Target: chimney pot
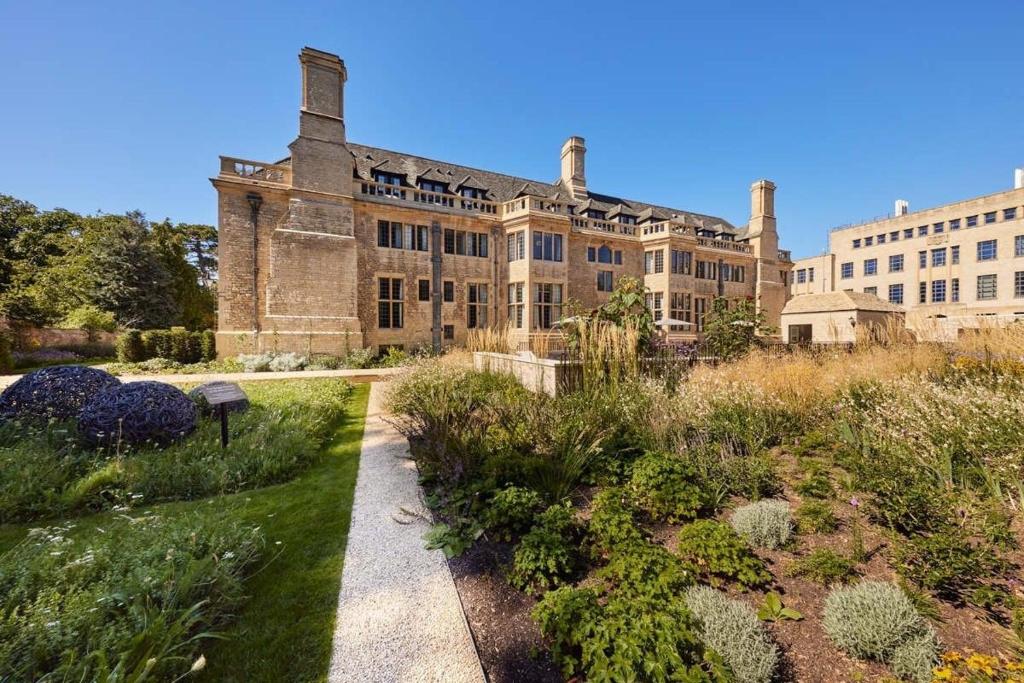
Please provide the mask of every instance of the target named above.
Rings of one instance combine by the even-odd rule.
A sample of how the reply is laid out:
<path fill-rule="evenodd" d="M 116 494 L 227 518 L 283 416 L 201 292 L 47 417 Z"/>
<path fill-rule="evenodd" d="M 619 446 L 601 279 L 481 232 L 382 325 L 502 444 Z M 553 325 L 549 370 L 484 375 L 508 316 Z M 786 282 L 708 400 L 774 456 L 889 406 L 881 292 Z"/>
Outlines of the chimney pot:
<path fill-rule="evenodd" d="M 896 199 L 894 206 L 894 212 L 895 216 L 903 216 L 909 214 L 909 201 L 902 199 Z"/>

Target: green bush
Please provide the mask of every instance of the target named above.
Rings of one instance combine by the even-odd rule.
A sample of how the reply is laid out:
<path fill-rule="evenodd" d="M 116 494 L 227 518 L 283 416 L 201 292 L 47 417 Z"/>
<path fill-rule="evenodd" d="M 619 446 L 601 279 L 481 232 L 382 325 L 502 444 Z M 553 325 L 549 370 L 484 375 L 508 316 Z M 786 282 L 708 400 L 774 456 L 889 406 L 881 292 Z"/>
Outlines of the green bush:
<path fill-rule="evenodd" d="M 937 661 L 936 653 L 938 649 L 935 634 L 900 588 L 890 583 L 865 581 L 856 585 L 834 589 L 826 599 L 823 617 L 823 628 L 837 647 L 852 656 L 892 664 L 897 650 L 911 642 L 915 643 L 901 652 L 898 659 L 901 668 L 915 665 L 921 668 L 911 671 L 904 670 L 899 673 L 916 681 L 930 681 L 931 668 Z M 930 647 L 932 655 L 931 660 L 923 661 L 921 654 Z"/>
<path fill-rule="evenodd" d="M 919 634 L 896 647 L 888 661 L 893 673 L 901 679 L 911 681 L 915 683 L 932 683 L 934 669 L 938 663 L 938 645 L 936 636 L 932 628 L 928 626 Z"/>
<path fill-rule="evenodd" d="M 118 361 L 124 363 L 135 363 L 147 360 L 146 351 L 141 332 L 135 329 L 128 329 L 121 333 L 117 339 L 116 344 L 116 356 Z"/>
<path fill-rule="evenodd" d="M 638 508 L 650 514 L 652 518 L 673 523 L 693 519 L 707 507 L 707 500 L 696 480 L 695 472 L 680 459 L 660 452 L 650 452 L 637 460 L 633 467 L 628 489 L 634 503 Z"/>
<path fill-rule="evenodd" d="M 941 597 L 953 600 L 965 600 L 984 581 L 1000 573 L 1005 564 L 990 546 L 970 540 L 961 530 L 947 530 L 924 536 L 918 536 L 905 540 L 893 547 L 893 563 L 898 573 L 916 585 L 934 592 Z"/>
<path fill-rule="evenodd" d="M 779 649 L 752 608 L 743 602 L 730 599 L 718 590 L 704 586 L 689 588 L 685 597 L 686 605 L 696 620 L 698 632 L 705 645 L 721 655 L 738 683 L 770 683 L 778 666 L 780 655 Z"/>
<path fill-rule="evenodd" d="M 98 331 L 114 332 L 116 328 L 115 314 L 103 311 L 93 305 L 82 305 L 69 312 L 61 322 L 59 326 L 65 329 L 78 329 L 87 331 L 89 340 L 92 341 Z"/>
<path fill-rule="evenodd" d="M 772 578 L 763 561 L 753 554 L 746 542 L 726 524 L 709 520 L 702 520 L 689 524 L 681 529 L 678 536 L 678 552 L 682 559 L 695 573 L 707 577 L 712 585 L 719 585 L 724 581 L 731 581 L 745 588 L 764 586 L 770 583 Z"/>
<path fill-rule="evenodd" d="M 797 493 L 804 497 L 810 498 L 825 499 L 833 497 L 836 492 L 826 474 L 820 472 L 816 472 L 795 484 L 794 489 Z"/>
<path fill-rule="evenodd" d="M 679 597 L 685 589 L 695 582 L 680 560 L 665 548 L 649 541 L 639 539 L 617 545 L 611 554 L 606 565 L 597 571 L 597 576 L 622 595 L 633 594 L 663 600 L 669 600 Z"/>
<path fill-rule="evenodd" d="M 347 405 L 353 386 L 340 379 L 280 383 L 254 383 L 246 387 L 252 406 L 247 412 L 232 415 L 229 423 L 231 438 L 227 449 L 221 449 L 219 421 L 203 419 L 189 438 L 165 448 L 143 446 L 133 449 L 96 450 L 84 448 L 75 437 L 74 423 L 27 426 L 12 422 L 0 427 L 0 524 L 70 513 L 106 509 L 116 505 L 199 498 L 287 481 L 316 460 Z"/>
<path fill-rule="evenodd" d="M 601 490 L 594 498 L 588 529 L 591 545 L 596 555 L 606 554 L 621 545 L 644 540 L 644 536 L 635 519 L 632 509 L 625 504 L 623 499 L 625 494 L 622 488 L 610 487 Z"/>
<path fill-rule="evenodd" d="M 538 517 L 537 522 L 523 538 L 515 551 L 509 581 L 515 587 L 528 593 L 541 593 L 565 583 L 573 576 L 579 567 L 578 530 L 571 507 L 559 504 L 550 507 Z"/>
<path fill-rule="evenodd" d="M 537 492 L 522 487 L 510 486 L 496 492 L 484 512 L 483 523 L 486 528 L 492 531 L 499 540 L 511 541 L 514 536 L 522 533 L 531 527 L 537 514 L 543 508 L 543 500 Z"/>
<path fill-rule="evenodd" d="M 707 442 L 689 446 L 680 456 L 697 472 L 697 479 L 710 505 L 717 507 L 729 494 L 740 496 L 754 501 L 780 494 L 783 489 L 775 458 L 769 451 L 761 450 L 747 455 L 727 443 Z"/>
<path fill-rule="evenodd" d="M 200 356 L 200 360 L 204 362 L 210 362 L 216 360 L 217 355 L 216 348 L 216 336 L 213 330 L 208 329 L 202 331 L 199 338 Z"/>
<path fill-rule="evenodd" d="M 838 528 L 838 521 L 829 502 L 824 501 L 806 500 L 795 510 L 795 518 L 797 529 L 802 533 L 832 533 Z"/>
<path fill-rule="evenodd" d="M 73 533 L 70 526 L 33 530 L 24 541 L 0 557 L 0 663 L 0 669 L 13 680 L 143 680 L 137 673 L 146 668 L 150 679 L 169 680 L 186 676 L 207 640 L 223 627 L 245 599 L 241 583 L 255 566 L 265 543 L 259 531 L 228 519 L 190 515 L 175 517 L 147 516 L 113 518 L 103 523 L 103 533 Z"/>
<path fill-rule="evenodd" d="M 827 586 L 850 582 L 857 574 L 855 563 L 849 559 L 829 549 L 819 548 L 807 555 L 796 560 L 789 568 L 789 575 L 807 578 L 817 583 Z"/>
<path fill-rule="evenodd" d="M 730 519 L 730 524 L 737 533 L 755 547 L 775 549 L 785 545 L 791 537 L 793 525 L 787 501 L 782 500 L 763 500 L 740 507 L 735 510 Z"/>
<path fill-rule="evenodd" d="M 694 630 L 695 622 L 681 599 L 668 601 L 613 592 L 603 601 L 596 590 L 564 587 L 547 593 L 532 612 L 541 632 L 551 643 L 552 655 L 566 679 L 579 676 L 589 681 L 609 683 L 615 681 L 682 681 L 692 683 L 711 681 L 724 683 L 728 678 L 724 665 L 715 653 L 705 648 Z"/>

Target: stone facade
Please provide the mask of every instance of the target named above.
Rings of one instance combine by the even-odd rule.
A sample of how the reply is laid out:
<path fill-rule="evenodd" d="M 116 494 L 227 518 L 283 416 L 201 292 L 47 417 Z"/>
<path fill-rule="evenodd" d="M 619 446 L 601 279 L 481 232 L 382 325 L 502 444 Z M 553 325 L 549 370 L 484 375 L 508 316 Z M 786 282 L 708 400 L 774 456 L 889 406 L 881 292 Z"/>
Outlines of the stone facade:
<path fill-rule="evenodd" d="M 750 225 L 738 229 L 720 218 L 589 192 L 585 172 L 585 140 L 574 135 L 562 146 L 560 178 L 549 184 L 351 143 L 345 136 L 344 91 L 348 71 L 337 56 L 309 48 L 301 51 L 302 91 L 298 138 L 290 145 L 291 156 L 274 164 L 222 157 L 220 173 L 211 179 L 218 193 L 220 246 L 218 349 L 221 354 L 273 350 L 340 354 L 362 347 L 462 345 L 472 328 L 508 325 L 521 343 L 548 330 L 570 298 L 592 308 L 606 301 L 613 283 L 625 275 L 641 278 L 649 289 L 648 302 L 657 317 L 685 320 L 682 332 L 697 336 L 713 297 L 752 298 L 776 328 L 788 294 L 785 284 L 792 264 L 788 252 L 779 250 L 774 205 L 775 184 L 762 180 L 752 185 Z"/>
<path fill-rule="evenodd" d="M 981 322 L 1003 323 L 1024 317 L 1024 170 L 1016 169 L 1014 188 L 911 213 L 905 200 L 897 200 L 895 215 L 883 219 L 835 229 L 831 232 L 829 253 L 796 261 L 790 283 L 791 296 L 845 290 L 873 294 L 906 310 L 906 326 L 924 339 L 953 339 L 961 329 L 975 327 Z"/>

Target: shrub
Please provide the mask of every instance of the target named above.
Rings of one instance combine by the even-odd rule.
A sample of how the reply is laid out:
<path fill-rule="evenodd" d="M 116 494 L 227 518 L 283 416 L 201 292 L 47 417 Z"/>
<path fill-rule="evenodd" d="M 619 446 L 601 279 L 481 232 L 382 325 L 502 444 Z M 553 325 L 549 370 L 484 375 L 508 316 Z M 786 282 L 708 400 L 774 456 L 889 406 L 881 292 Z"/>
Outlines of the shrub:
<path fill-rule="evenodd" d="M 511 486 L 500 490 L 495 493 L 484 513 L 483 520 L 485 527 L 493 531 L 498 539 L 507 541 L 530 528 L 538 512 L 543 506 L 543 500 L 537 492 L 521 487 Z"/>
<path fill-rule="evenodd" d="M 93 305 L 82 305 L 69 312 L 61 322 L 59 326 L 65 329 L 80 329 L 86 331 L 91 342 L 94 338 L 97 331 L 112 332 L 116 329 L 115 317 L 113 313 L 103 311 Z"/>
<path fill-rule="evenodd" d="M 348 368 L 363 369 L 371 367 L 374 361 L 374 354 L 371 348 L 363 348 L 361 349 L 355 349 L 349 352 L 343 359 L 343 365 Z"/>
<path fill-rule="evenodd" d="M 243 371 L 248 373 L 261 372 L 269 372 L 271 369 L 271 363 L 275 357 L 273 353 L 263 353 L 261 354 L 242 354 L 238 355 L 236 360 L 243 365 Z"/>
<path fill-rule="evenodd" d="M 540 515 L 535 525 L 522 539 L 515 552 L 509 580 L 512 585 L 528 593 L 543 592 L 563 584 L 575 573 L 579 562 L 577 539 L 578 531 L 571 506 L 553 505 Z"/>
<path fill-rule="evenodd" d="M 651 452 L 640 458 L 634 465 L 628 489 L 636 506 L 656 519 L 674 523 L 695 518 L 706 505 L 706 500 L 695 480 L 695 473 L 682 460 L 663 453 Z"/>
<path fill-rule="evenodd" d="M 795 510 L 795 516 L 797 528 L 801 533 L 832 533 L 838 528 L 838 521 L 829 502 L 809 500 L 804 502 Z"/>
<path fill-rule="evenodd" d="M 216 347 L 216 336 L 213 330 L 208 329 L 202 331 L 200 334 L 199 347 L 200 345 L 200 360 L 206 362 L 211 362 L 215 360 L 217 356 Z"/>
<path fill-rule="evenodd" d="M 829 549 L 819 548 L 809 554 L 794 561 L 789 569 L 790 575 L 807 578 L 815 582 L 826 586 L 837 584 L 847 583 L 857 575 L 857 570 L 853 561 Z"/>
<path fill-rule="evenodd" d="M 781 500 L 763 500 L 737 508 L 730 518 L 731 527 L 741 536 L 756 547 L 775 549 L 785 545 L 790 539 L 792 532 L 792 524 L 788 502 Z"/>
<path fill-rule="evenodd" d="M 718 590 L 704 586 L 689 588 L 685 597 L 686 605 L 696 620 L 698 633 L 705 644 L 722 656 L 738 683 L 770 683 L 780 660 L 779 650 L 752 608 L 740 601 L 730 599 Z"/>
<path fill-rule="evenodd" d="M 391 346 L 387 348 L 381 355 L 377 361 L 377 365 L 383 368 L 398 367 L 409 362 L 410 356 L 403 349 Z"/>
<path fill-rule="evenodd" d="M 986 579 L 998 574 L 1005 565 L 995 552 L 986 545 L 974 542 L 957 529 L 935 533 L 931 535 L 913 537 L 894 546 L 893 560 L 897 573 L 920 587 L 933 591 L 941 597 L 956 600 L 963 600 Z"/>
<path fill-rule="evenodd" d="M 931 683 L 933 679 L 933 671 L 937 663 L 939 647 L 935 631 L 928 625 L 921 633 L 896 647 L 889 660 L 890 667 L 895 675 L 904 680 L 908 680 L 917 683 Z"/>
<path fill-rule="evenodd" d="M 308 362 L 307 358 L 293 352 L 276 354 L 269 364 L 269 369 L 274 372 L 297 371 L 304 369 Z"/>
<path fill-rule="evenodd" d="M 567 680 L 579 675 L 589 681 L 727 681 L 724 667 L 712 651 L 706 650 L 694 630 L 694 621 L 681 599 L 667 601 L 612 592 L 602 605 L 598 591 L 564 587 L 547 593 L 532 612 L 543 635 L 550 640 L 552 655 Z"/>
<path fill-rule="evenodd" d="M 754 500 L 781 494 L 783 486 L 777 470 L 777 462 L 770 452 L 763 450 L 745 455 L 729 443 L 708 442 L 697 444 L 691 444 L 682 454 L 683 459 L 695 470 L 699 482 L 710 504 L 717 504 L 730 494 Z"/>
<path fill-rule="evenodd" d="M 146 351 L 141 332 L 136 329 L 128 329 L 121 333 L 117 339 L 116 344 L 116 356 L 118 361 L 124 363 L 134 363 L 146 360 Z"/>
<path fill-rule="evenodd" d="M 13 680 L 143 680 L 129 676 L 145 669 L 156 681 L 185 677 L 205 642 L 224 626 L 244 600 L 242 581 L 255 566 L 264 544 L 259 531 L 226 518 L 185 515 L 177 517 L 145 516 L 135 517 L 118 516 L 103 523 L 105 533 L 71 535 L 70 526 L 32 530 L 24 541 L 0 557 L 0 669 Z M 110 667 L 123 673 L 108 677 Z"/>
<path fill-rule="evenodd" d="M 713 585 L 720 585 L 723 580 L 732 581 L 742 587 L 758 587 L 770 583 L 772 578 L 762 560 L 753 554 L 745 542 L 726 524 L 709 520 L 701 520 L 683 527 L 679 533 L 678 553 L 686 564 L 699 574 L 706 576 Z"/>
<path fill-rule="evenodd" d="M 611 487 L 602 490 L 594 497 L 588 529 L 592 547 L 597 555 L 609 552 L 621 545 L 644 540 L 644 536 L 637 524 L 632 511 L 623 501 L 624 492 L 621 488 Z"/>
<path fill-rule="evenodd" d="M 835 492 L 833 487 L 827 476 L 821 472 L 815 472 L 797 483 L 794 487 L 794 490 L 803 497 L 823 499 L 831 498 Z"/>
<path fill-rule="evenodd" d="M 693 584 L 694 580 L 678 558 L 662 546 L 643 540 L 634 540 L 618 545 L 609 557 L 608 563 L 597 572 L 598 578 L 604 580 L 621 595 L 635 595 L 663 600 L 670 600 L 678 597 L 685 589 Z"/>
<path fill-rule="evenodd" d="M 936 661 L 937 644 L 935 634 L 915 609 L 902 590 L 890 583 L 865 581 L 853 586 L 834 589 L 826 599 L 823 617 L 823 628 L 837 647 L 854 657 L 879 661 L 891 664 L 897 663 L 901 668 L 899 675 L 907 676 L 916 681 L 929 681 L 931 668 Z M 924 654 L 930 646 L 933 655 L 928 661 Z M 906 644 L 899 655 L 895 652 Z"/>

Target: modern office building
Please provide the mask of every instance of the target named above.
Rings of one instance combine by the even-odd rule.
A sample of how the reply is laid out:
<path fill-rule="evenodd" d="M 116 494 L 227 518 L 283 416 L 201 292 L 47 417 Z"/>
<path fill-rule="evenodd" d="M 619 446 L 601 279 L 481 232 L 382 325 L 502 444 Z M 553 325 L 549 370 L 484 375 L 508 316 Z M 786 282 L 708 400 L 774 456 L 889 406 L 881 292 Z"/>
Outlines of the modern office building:
<path fill-rule="evenodd" d="M 885 301 L 904 307 L 907 327 L 927 336 L 950 337 L 961 329 L 975 327 L 986 320 L 997 323 L 1024 318 L 1024 169 L 1015 169 L 1013 188 L 911 213 L 907 201 L 897 199 L 893 216 L 831 230 L 828 254 L 796 260 L 790 282 L 791 296 L 845 290 L 876 295 Z"/>
<path fill-rule="evenodd" d="M 509 325 L 519 341 L 552 328 L 570 297 L 591 308 L 606 301 L 617 280 L 626 275 L 644 279 L 653 316 L 688 321 L 697 335 L 714 297 L 751 298 L 776 327 L 788 294 L 785 284 L 792 264 L 788 252 L 778 249 L 773 184 L 765 179 L 752 184 L 750 223 L 739 228 L 718 217 L 590 191 L 586 175 L 584 139 L 570 136 L 560 151 L 561 173 L 551 182 L 531 180 L 350 142 L 345 135 L 344 88 L 348 71 L 336 55 L 306 48 L 299 54 L 302 78 L 299 132 L 288 157 L 270 164 L 222 156 L 219 175 L 211 179 L 219 197 L 218 348 L 222 354 L 271 349 L 332 353 L 363 347 L 463 344 L 470 329 Z"/>

